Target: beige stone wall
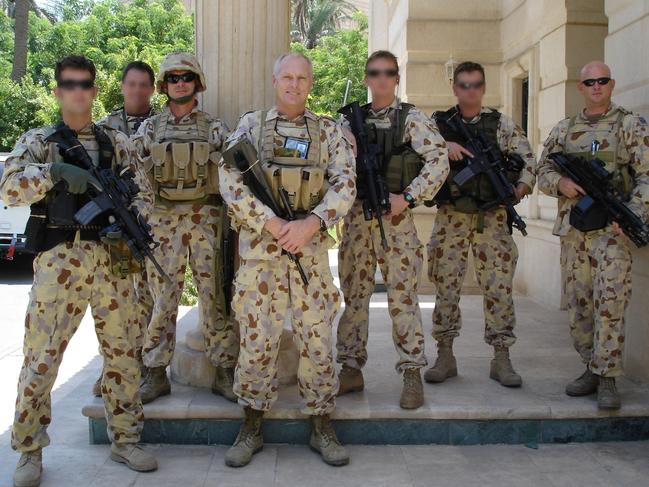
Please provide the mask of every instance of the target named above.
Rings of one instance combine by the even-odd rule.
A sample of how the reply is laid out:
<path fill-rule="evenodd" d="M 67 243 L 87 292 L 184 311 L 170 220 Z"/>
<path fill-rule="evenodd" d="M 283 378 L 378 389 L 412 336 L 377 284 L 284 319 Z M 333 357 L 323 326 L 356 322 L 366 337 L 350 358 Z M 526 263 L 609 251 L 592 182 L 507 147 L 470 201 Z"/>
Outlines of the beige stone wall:
<path fill-rule="evenodd" d="M 272 69 L 275 58 L 289 49 L 290 9 L 290 0 L 195 0 L 196 50 L 206 72 L 208 88 L 202 97 L 202 105 L 205 110 L 224 120 L 233 128 L 240 115 L 252 109 L 260 109 L 272 105 L 274 98 L 272 83 Z"/>

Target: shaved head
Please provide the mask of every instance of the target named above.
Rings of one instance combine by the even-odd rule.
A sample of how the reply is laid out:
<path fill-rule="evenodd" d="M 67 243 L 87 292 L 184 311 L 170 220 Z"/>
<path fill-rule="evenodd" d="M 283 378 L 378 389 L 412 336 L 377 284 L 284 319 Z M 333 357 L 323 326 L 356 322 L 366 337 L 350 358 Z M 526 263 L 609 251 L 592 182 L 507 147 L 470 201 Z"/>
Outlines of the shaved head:
<path fill-rule="evenodd" d="M 607 77 L 611 77 L 611 71 L 608 65 L 601 61 L 594 60 L 588 63 L 581 69 L 580 74 L 580 81 L 591 78 Z"/>

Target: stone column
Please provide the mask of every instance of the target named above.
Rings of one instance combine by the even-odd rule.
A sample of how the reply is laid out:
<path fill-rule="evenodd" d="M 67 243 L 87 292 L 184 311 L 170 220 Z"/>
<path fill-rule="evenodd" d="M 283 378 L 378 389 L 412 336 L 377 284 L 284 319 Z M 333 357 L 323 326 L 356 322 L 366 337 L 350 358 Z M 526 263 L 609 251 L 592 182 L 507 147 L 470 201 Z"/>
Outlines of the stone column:
<path fill-rule="evenodd" d="M 275 59 L 289 49 L 290 9 L 290 0 L 190 0 L 195 13 L 196 53 L 206 74 L 207 90 L 201 94 L 201 108 L 225 121 L 232 130 L 241 114 L 251 110 L 266 108 L 273 104 L 272 70 Z M 197 325 L 184 336 L 180 336 L 171 366 L 172 378 L 178 382 L 201 387 L 210 387 L 213 379 L 213 368 L 204 355 L 203 333 Z M 280 382 L 287 383 L 294 381 L 297 368 L 297 352 L 292 340 L 292 335 L 287 329 L 283 335 L 280 353 Z M 198 321 L 198 312 L 189 315 Z"/>

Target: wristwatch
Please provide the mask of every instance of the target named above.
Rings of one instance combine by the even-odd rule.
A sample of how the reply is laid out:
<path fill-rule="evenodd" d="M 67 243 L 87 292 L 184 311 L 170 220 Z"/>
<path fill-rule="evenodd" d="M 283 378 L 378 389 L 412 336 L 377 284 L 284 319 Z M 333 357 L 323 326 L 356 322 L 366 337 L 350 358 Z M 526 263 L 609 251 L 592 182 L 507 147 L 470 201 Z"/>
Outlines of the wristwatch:
<path fill-rule="evenodd" d="M 403 196 L 404 198 L 408 203 L 409 208 L 413 209 L 416 205 L 415 198 L 414 200 L 413 196 L 408 193 L 403 193 Z"/>

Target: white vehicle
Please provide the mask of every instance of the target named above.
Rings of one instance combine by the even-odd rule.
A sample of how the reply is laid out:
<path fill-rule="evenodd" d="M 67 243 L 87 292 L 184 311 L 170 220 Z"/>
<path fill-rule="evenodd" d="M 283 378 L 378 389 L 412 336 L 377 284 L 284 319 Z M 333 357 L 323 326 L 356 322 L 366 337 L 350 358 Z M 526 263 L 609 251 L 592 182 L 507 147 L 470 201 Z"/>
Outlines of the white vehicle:
<path fill-rule="evenodd" d="M 24 233 L 27 222 L 30 215 L 30 210 L 28 206 L 9 208 L 0 198 L 0 259 L 5 259 L 12 260 L 15 253 L 24 251 L 25 239 Z M 0 178 L 1 180 L 4 168 L 4 156 L 0 155 Z"/>

